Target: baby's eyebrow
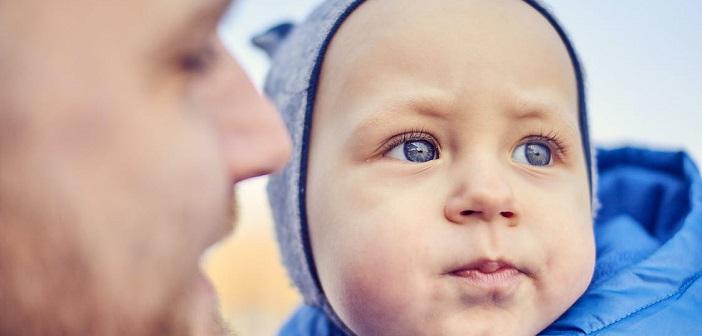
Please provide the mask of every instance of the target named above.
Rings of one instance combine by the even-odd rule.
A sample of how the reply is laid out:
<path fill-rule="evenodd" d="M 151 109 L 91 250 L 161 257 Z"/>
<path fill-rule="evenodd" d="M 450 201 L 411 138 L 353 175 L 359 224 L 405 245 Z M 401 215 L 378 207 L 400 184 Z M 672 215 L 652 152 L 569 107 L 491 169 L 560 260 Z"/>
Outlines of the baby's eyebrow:
<path fill-rule="evenodd" d="M 380 104 L 371 104 L 372 110 L 367 112 L 360 122 L 354 128 L 354 135 L 358 135 L 369 129 L 373 129 L 380 125 L 384 125 L 391 123 L 399 118 L 404 118 L 410 116 L 415 116 L 433 119 L 446 119 L 450 114 L 450 107 L 447 101 L 443 98 L 425 94 L 423 95 L 416 95 L 396 96 L 386 99 L 381 98 Z"/>
<path fill-rule="evenodd" d="M 532 109 L 528 110 L 524 110 L 518 111 L 512 113 L 512 119 L 523 120 L 533 119 L 536 120 L 548 120 L 553 118 L 551 116 L 540 109 Z"/>
<path fill-rule="evenodd" d="M 572 111 L 560 104 L 543 99 L 536 100 L 526 99 L 516 99 L 516 107 L 510 110 L 509 117 L 514 120 L 521 121 L 525 121 L 532 120 L 546 122 L 557 122 L 564 125 L 577 134 L 579 131 L 577 113 L 577 107 L 573 107 Z M 572 118 L 567 115 L 572 113 Z"/>

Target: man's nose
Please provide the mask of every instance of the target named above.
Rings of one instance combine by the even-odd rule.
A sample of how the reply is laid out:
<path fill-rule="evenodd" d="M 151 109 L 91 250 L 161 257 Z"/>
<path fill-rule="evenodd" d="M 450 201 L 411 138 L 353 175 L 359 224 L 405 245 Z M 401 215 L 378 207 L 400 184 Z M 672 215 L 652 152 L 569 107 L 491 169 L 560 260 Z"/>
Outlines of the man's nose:
<path fill-rule="evenodd" d="M 513 189 L 506 175 L 497 167 L 489 167 L 484 164 L 467 168 L 463 174 L 458 173 L 453 189 L 445 205 L 445 217 L 450 221 L 457 224 L 463 224 L 476 221 L 491 222 L 503 221 L 509 225 L 517 225 L 519 214 L 515 206 Z"/>
<path fill-rule="evenodd" d="M 270 101 L 252 89 L 252 105 L 241 113 L 251 113 L 247 123 L 243 124 L 239 131 L 226 136 L 227 140 L 225 148 L 227 162 L 235 183 L 242 180 L 271 173 L 283 167 L 289 159 L 292 148 L 290 137 L 278 113 Z"/>
<path fill-rule="evenodd" d="M 219 84 L 221 89 L 219 96 L 214 98 L 224 106 L 218 106 L 218 128 L 221 135 L 226 163 L 232 179 L 235 183 L 239 181 L 258 176 L 268 174 L 283 167 L 291 155 L 291 140 L 279 114 L 271 103 L 257 91 L 240 65 L 231 55 L 227 54 L 218 70 L 225 76 Z"/>

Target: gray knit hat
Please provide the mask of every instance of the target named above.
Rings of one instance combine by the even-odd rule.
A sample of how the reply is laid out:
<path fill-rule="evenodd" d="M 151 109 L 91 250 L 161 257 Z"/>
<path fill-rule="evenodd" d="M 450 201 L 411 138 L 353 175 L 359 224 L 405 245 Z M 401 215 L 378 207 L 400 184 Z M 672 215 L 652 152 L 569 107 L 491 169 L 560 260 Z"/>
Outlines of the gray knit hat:
<path fill-rule="evenodd" d="M 268 188 L 268 194 L 274 217 L 276 231 L 284 263 L 290 276 L 300 291 L 306 304 L 323 309 L 329 318 L 344 330 L 348 330 L 331 308 L 322 289 L 317 273 L 308 232 L 306 209 L 306 178 L 309 140 L 312 117 L 320 74 L 326 51 L 335 33 L 352 12 L 362 4 L 364 0 L 328 0 L 315 9 L 303 23 L 294 27 L 288 24 L 278 26 L 254 39 L 254 43 L 269 53 L 273 60 L 265 85 L 265 92 L 277 106 L 292 137 L 294 148 L 292 159 L 282 172 L 271 176 Z M 596 206 L 594 186 L 594 160 L 589 139 L 583 73 L 573 46 L 562 29 L 550 13 L 533 0 L 523 0 L 544 16 L 559 34 L 571 58 L 577 81 L 580 129 L 586 161 L 589 167 L 588 174 L 594 210 Z"/>

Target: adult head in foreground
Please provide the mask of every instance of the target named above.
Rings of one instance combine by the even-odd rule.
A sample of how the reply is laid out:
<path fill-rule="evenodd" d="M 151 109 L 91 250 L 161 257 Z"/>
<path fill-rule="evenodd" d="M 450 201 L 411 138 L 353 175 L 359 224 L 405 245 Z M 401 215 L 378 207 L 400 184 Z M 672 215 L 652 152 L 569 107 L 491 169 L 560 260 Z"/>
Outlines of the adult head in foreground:
<path fill-rule="evenodd" d="M 227 333 L 219 321 L 214 292 L 200 270 L 199 260 L 204 251 L 231 231 L 235 215 L 233 185 L 242 180 L 270 172 L 282 166 L 289 154 L 289 139 L 273 108 L 257 93 L 236 61 L 227 53 L 216 34 L 217 23 L 229 5 L 227 0 L 125 1 L 0 1 L 0 250 L 0 335 L 221 335 Z"/>

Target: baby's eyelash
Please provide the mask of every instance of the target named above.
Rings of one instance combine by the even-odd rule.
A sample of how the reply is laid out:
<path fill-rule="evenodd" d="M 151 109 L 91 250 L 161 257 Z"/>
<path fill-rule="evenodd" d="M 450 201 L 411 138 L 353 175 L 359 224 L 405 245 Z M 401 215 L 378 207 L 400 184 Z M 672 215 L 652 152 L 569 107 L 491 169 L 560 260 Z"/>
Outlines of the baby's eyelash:
<path fill-rule="evenodd" d="M 527 136 L 521 143 L 525 142 L 528 140 L 533 140 L 535 139 L 544 141 L 550 144 L 553 150 L 555 149 L 557 156 L 562 159 L 566 157 L 568 153 L 569 149 L 566 143 L 555 129 L 547 132 L 542 130 L 538 133 L 534 135 Z"/>
<path fill-rule="evenodd" d="M 380 155 L 384 155 L 397 146 L 402 144 L 402 143 L 414 140 L 423 140 L 429 142 L 437 148 L 437 157 L 440 152 L 440 147 L 436 138 L 423 129 L 413 129 L 394 136 L 380 146 L 378 152 Z"/>

